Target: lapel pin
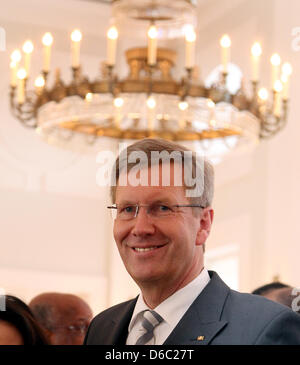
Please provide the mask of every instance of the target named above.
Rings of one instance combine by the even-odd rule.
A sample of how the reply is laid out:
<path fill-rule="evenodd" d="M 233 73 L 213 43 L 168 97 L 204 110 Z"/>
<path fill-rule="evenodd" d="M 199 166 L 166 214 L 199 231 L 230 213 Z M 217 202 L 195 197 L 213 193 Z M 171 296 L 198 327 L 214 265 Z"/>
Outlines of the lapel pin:
<path fill-rule="evenodd" d="M 199 341 L 203 341 L 204 340 L 204 336 L 198 336 L 197 339 Z"/>

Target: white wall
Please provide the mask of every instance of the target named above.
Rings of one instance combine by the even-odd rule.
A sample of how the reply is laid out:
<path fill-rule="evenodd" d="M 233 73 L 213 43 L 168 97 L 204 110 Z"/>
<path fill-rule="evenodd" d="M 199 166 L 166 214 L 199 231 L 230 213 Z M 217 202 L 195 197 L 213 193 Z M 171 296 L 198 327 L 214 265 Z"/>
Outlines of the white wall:
<path fill-rule="evenodd" d="M 54 69 L 60 66 L 63 78 L 70 79 L 70 33 L 77 26 L 84 32 L 85 42 L 82 49 L 86 69 L 91 69 L 93 77 L 100 72 L 100 60 L 105 58 L 105 49 L 101 46 L 105 37 L 100 27 L 106 27 L 109 8 L 100 6 L 70 1 L 50 1 L 46 4 L 39 1 L 28 1 L 25 7 L 23 1 L 14 0 L 7 3 L 0 16 L 0 26 L 6 30 L 7 52 L 0 53 L 0 71 L 1 75 L 0 88 L 0 181 L 0 269 L 1 285 L 8 292 L 21 296 L 25 301 L 42 291 L 68 291 L 80 295 L 88 301 L 96 313 L 109 305 L 108 277 L 109 248 L 112 243 L 111 231 L 107 228 L 111 222 L 105 208 L 109 201 L 107 190 L 96 185 L 96 177 L 97 167 L 95 154 L 86 156 L 45 144 L 33 131 L 25 128 L 9 112 L 8 88 L 9 82 L 9 56 L 12 50 L 21 46 L 25 39 L 31 38 L 36 46 L 32 61 L 32 79 L 39 74 L 41 67 L 41 37 L 47 31 L 51 31 L 54 37 L 52 65 Z M 54 82 L 51 74 L 49 82 Z"/>
<path fill-rule="evenodd" d="M 99 4 L 70 0 L 62 2 L 57 0 L 42 3 L 37 0 L 24 1 L 9 0 L 0 16 L 0 25 L 7 30 L 7 52 L 0 52 L 0 268 L 1 286 L 27 300 L 40 291 L 54 290 L 57 281 L 57 290 L 77 293 L 89 301 L 95 312 L 136 294 L 137 288 L 125 271 L 114 245 L 111 232 L 111 223 L 104 207 L 109 203 L 107 190 L 96 186 L 96 155 L 82 155 L 45 144 L 30 130 L 24 128 L 11 115 L 8 108 L 9 54 L 27 38 L 33 39 L 37 45 L 44 32 L 50 31 L 54 34 L 53 67 L 62 67 L 63 77 L 70 78 L 69 61 L 69 34 L 76 26 L 83 30 L 82 59 L 85 65 L 84 71 L 92 77 L 96 75 L 105 56 L 104 32 L 108 24 L 109 8 Z M 263 46 L 262 67 L 262 82 L 267 86 L 270 80 L 269 58 L 274 49 L 293 64 L 294 72 L 291 93 L 292 100 L 288 124 L 282 132 L 269 141 L 263 141 L 256 150 L 246 155 L 234 157 L 216 168 L 215 220 L 212 232 L 207 244 L 207 253 L 237 245 L 239 262 L 239 285 L 241 290 L 248 291 L 271 280 L 278 273 L 281 280 L 297 286 L 300 269 L 296 261 L 299 254 L 298 240 L 299 234 L 298 214 L 299 188 L 299 158 L 297 139 L 300 129 L 297 114 L 297 87 L 300 81 L 298 66 L 300 54 L 291 50 L 291 28 L 298 25 L 300 3 L 296 0 L 252 0 L 211 0 L 199 2 L 199 22 L 198 57 L 203 79 L 220 61 L 218 41 L 223 32 L 230 33 L 232 40 L 232 60 L 240 66 L 247 80 L 250 76 L 250 48 L 257 35 Z M 33 58 L 32 70 L 35 76 L 39 73 L 41 62 L 37 52 Z M 130 45 L 134 45 L 134 39 L 130 39 Z M 36 274 L 37 282 L 32 279 Z"/>
<path fill-rule="evenodd" d="M 204 79 L 211 68 L 215 66 L 219 58 L 219 51 L 216 47 L 217 41 L 224 32 L 229 33 L 232 39 L 232 61 L 241 67 L 247 81 L 251 74 L 250 47 L 256 39 L 262 43 L 263 51 L 261 73 L 261 86 L 269 87 L 271 74 L 269 60 L 273 52 L 279 52 L 283 61 L 291 62 L 294 68 L 291 91 L 291 102 L 288 123 L 284 130 L 272 139 L 263 141 L 253 153 L 239 160 L 227 162 L 216 169 L 217 185 L 215 200 L 216 219 L 212 234 L 207 243 L 207 250 L 213 249 L 217 246 L 238 242 L 241 248 L 240 283 L 240 290 L 249 291 L 260 285 L 272 281 L 274 276 L 279 276 L 280 280 L 295 286 L 299 285 L 299 266 L 296 261 L 299 254 L 298 238 L 299 158 L 297 139 L 299 134 L 299 125 L 297 115 L 299 68 L 300 52 L 293 52 L 291 45 L 292 39 L 291 32 L 293 27 L 300 25 L 297 18 L 300 8 L 300 3 L 295 0 L 285 1 L 281 0 L 247 1 L 230 0 L 225 2 L 216 0 L 204 2 L 199 12 L 200 17 L 198 49 Z"/>
<path fill-rule="evenodd" d="M 298 137 L 300 131 L 298 106 L 299 108 L 299 88 L 300 72 L 299 68 L 300 58 L 300 52 L 292 49 L 292 41 L 295 37 L 292 36 L 292 28 L 300 26 L 299 14 L 300 12 L 300 2 L 290 0 L 285 2 L 276 0 L 274 10 L 274 35 L 273 44 L 281 53 L 284 59 L 289 59 L 293 66 L 293 81 L 291 85 L 291 98 L 289 118 L 289 122 L 282 134 L 270 141 L 268 153 L 268 169 L 269 183 L 266 207 L 267 225 L 266 256 L 270 262 L 270 257 L 274 257 L 271 264 L 266 266 L 266 275 L 270 276 L 273 273 L 277 273 L 286 281 L 299 286 L 300 267 L 299 266 L 299 236 L 300 232 L 299 217 L 300 187 L 299 189 L 300 173 L 300 161 Z"/>

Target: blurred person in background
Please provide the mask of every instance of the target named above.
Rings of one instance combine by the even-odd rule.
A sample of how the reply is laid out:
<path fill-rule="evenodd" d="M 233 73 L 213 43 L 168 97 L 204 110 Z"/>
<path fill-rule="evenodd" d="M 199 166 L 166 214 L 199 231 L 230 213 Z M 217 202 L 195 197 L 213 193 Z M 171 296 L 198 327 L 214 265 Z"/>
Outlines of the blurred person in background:
<path fill-rule="evenodd" d="M 43 333 L 43 331 L 39 325 L 29 307 L 20 299 L 14 296 L 8 295 L 2 297 L 1 301 L 5 304 L 0 313 L 0 345 L 48 345 L 46 338 Z"/>
<path fill-rule="evenodd" d="M 282 283 L 278 281 L 274 281 L 274 282 L 269 283 L 259 287 L 252 291 L 252 294 L 259 295 L 272 299 L 268 297 L 273 295 L 271 293 L 275 290 L 285 288 L 290 288 L 290 286 L 286 284 Z"/>
<path fill-rule="evenodd" d="M 300 305 L 298 304 L 300 297 L 297 303 L 297 297 L 299 290 L 295 290 L 289 285 L 284 284 L 279 282 L 273 282 L 260 287 L 254 290 L 252 294 L 260 295 L 265 297 L 271 300 L 282 304 L 289 307 L 295 312 L 300 314 Z M 294 302 L 294 307 L 293 305 Z"/>
<path fill-rule="evenodd" d="M 43 328 L 46 336 L 51 345 L 82 345 L 88 327 L 93 315 L 91 309 L 87 303 L 79 297 L 72 294 L 56 293 L 44 293 L 33 298 L 29 304 L 32 311 L 40 324 Z"/>

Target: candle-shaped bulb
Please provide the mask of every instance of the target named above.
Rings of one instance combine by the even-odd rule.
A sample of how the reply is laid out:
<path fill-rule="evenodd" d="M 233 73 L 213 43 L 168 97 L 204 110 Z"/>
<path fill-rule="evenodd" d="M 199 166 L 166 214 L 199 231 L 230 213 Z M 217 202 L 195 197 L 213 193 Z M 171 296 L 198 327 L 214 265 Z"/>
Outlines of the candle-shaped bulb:
<path fill-rule="evenodd" d="M 282 83 L 280 80 L 276 80 L 274 84 L 274 91 L 278 93 L 279 93 L 281 92 L 283 88 Z"/>
<path fill-rule="evenodd" d="M 108 30 L 107 35 L 107 64 L 111 66 L 114 66 L 116 57 L 116 48 L 118 36 L 118 31 L 116 27 L 115 26 L 111 26 Z"/>
<path fill-rule="evenodd" d="M 44 46 L 51 46 L 53 42 L 53 38 L 50 32 L 46 32 L 48 33 L 45 33 L 42 39 L 42 42 Z"/>
<path fill-rule="evenodd" d="M 20 62 L 22 57 L 21 53 L 19 49 L 17 49 L 13 51 L 10 58 L 12 59 L 10 60 L 16 63 L 19 63 Z"/>
<path fill-rule="evenodd" d="M 259 74 L 259 59 L 262 53 L 262 50 L 260 44 L 257 42 L 255 42 L 252 47 L 251 49 L 252 61 L 252 80 L 256 82 L 257 80 L 258 82 Z"/>
<path fill-rule="evenodd" d="M 258 92 L 258 95 L 260 99 L 264 102 L 268 99 L 268 92 L 266 88 L 260 88 Z"/>
<path fill-rule="evenodd" d="M 225 35 L 224 34 L 220 40 L 220 44 L 222 48 L 229 48 L 231 45 L 231 41 L 230 37 L 226 34 Z"/>
<path fill-rule="evenodd" d="M 284 75 L 289 76 L 291 75 L 293 70 L 292 71 L 292 67 L 290 63 L 286 62 L 282 65 L 282 72 Z"/>
<path fill-rule="evenodd" d="M 39 75 L 36 79 L 35 81 L 36 93 L 39 97 L 42 94 L 44 86 L 45 86 L 45 80 L 43 76 Z"/>
<path fill-rule="evenodd" d="M 12 87 L 16 87 L 17 85 L 17 75 L 18 65 L 21 60 L 22 56 L 20 51 L 21 50 L 17 49 L 13 51 L 10 57 L 11 59 L 10 65 L 11 71 L 11 83 L 10 83 Z"/>
<path fill-rule="evenodd" d="M 29 40 L 27 41 L 23 44 L 23 48 L 22 48 L 24 53 L 29 54 L 31 54 L 32 53 L 34 48 L 33 43 Z"/>
<path fill-rule="evenodd" d="M 185 42 L 186 40 L 185 46 L 186 44 L 185 51 L 185 67 L 188 69 L 192 69 L 190 68 L 194 67 L 195 59 L 195 48 L 196 34 L 194 28 L 195 27 L 190 26 L 186 28 L 185 35 Z"/>
<path fill-rule="evenodd" d="M 36 79 L 35 82 L 35 86 L 38 88 L 43 88 L 45 85 L 45 80 L 43 76 L 39 75 Z"/>
<path fill-rule="evenodd" d="M 108 31 L 107 34 L 108 39 L 115 40 L 118 38 L 118 31 L 116 27 L 115 26 L 111 26 Z"/>
<path fill-rule="evenodd" d="M 17 97 L 18 101 L 19 104 L 23 104 L 25 101 L 25 80 L 27 76 L 26 70 L 24 69 L 20 69 L 17 74 L 18 80 L 18 93 Z"/>
<path fill-rule="evenodd" d="M 158 33 L 157 29 L 155 25 L 151 25 L 148 30 L 148 50 L 147 61 L 149 65 L 154 65 L 156 64 L 157 42 Z"/>
<path fill-rule="evenodd" d="M 51 48 L 53 42 L 53 38 L 51 34 L 52 33 L 46 32 L 48 33 L 45 33 L 42 39 L 43 47 L 44 45 L 43 52 L 43 71 L 48 72 L 50 68 L 50 64 Z"/>
<path fill-rule="evenodd" d="M 207 104 L 207 106 L 211 109 L 215 107 L 215 103 L 210 99 L 208 99 Z"/>
<path fill-rule="evenodd" d="M 272 55 L 270 61 L 273 66 L 279 66 L 281 62 L 281 58 L 280 58 L 279 54 L 276 53 Z"/>
<path fill-rule="evenodd" d="M 157 29 L 155 25 L 151 25 L 148 30 L 148 37 L 152 39 L 156 39 L 158 35 Z"/>
<path fill-rule="evenodd" d="M 85 99 L 87 102 L 91 102 L 93 98 L 93 93 L 89 92 L 85 95 Z"/>
<path fill-rule="evenodd" d="M 122 107 L 124 103 L 124 99 L 120 97 L 116 97 L 114 100 L 114 105 L 116 108 L 120 108 Z"/>
<path fill-rule="evenodd" d="M 146 103 L 148 108 L 147 118 L 148 122 L 148 128 L 151 132 L 153 130 L 155 118 L 155 113 L 156 101 L 155 99 L 151 94 L 147 99 Z"/>
<path fill-rule="evenodd" d="M 185 111 L 188 107 L 188 103 L 185 101 L 180 101 L 178 105 L 178 106 L 181 111 Z"/>
<path fill-rule="evenodd" d="M 156 105 L 156 103 L 155 99 L 151 96 L 149 96 L 146 102 L 149 109 L 154 109 Z"/>
<path fill-rule="evenodd" d="M 196 40 L 196 34 L 194 28 L 195 27 L 190 26 L 186 28 L 185 34 L 185 38 L 187 42 L 195 42 Z"/>
<path fill-rule="evenodd" d="M 117 128 L 120 128 L 121 121 L 122 117 L 121 113 L 121 109 L 124 103 L 124 99 L 123 98 L 118 96 L 119 97 L 115 97 L 113 102 L 116 109 L 115 110 L 115 124 Z"/>
<path fill-rule="evenodd" d="M 251 50 L 251 52 L 252 56 L 257 57 L 261 56 L 262 52 L 262 50 L 261 46 L 259 42 L 255 42 L 252 47 Z"/>
<path fill-rule="evenodd" d="M 11 81 L 10 85 L 13 87 L 16 87 L 17 81 L 17 62 L 16 62 L 12 60 L 10 63 L 11 75 Z"/>
<path fill-rule="evenodd" d="M 79 61 L 80 46 L 80 42 L 82 39 L 82 34 L 79 29 L 75 29 L 71 34 L 72 46 L 72 67 L 74 68 L 78 68 L 80 64 Z"/>
<path fill-rule="evenodd" d="M 77 29 L 75 30 L 71 33 L 71 40 L 74 42 L 80 42 L 82 39 L 82 32 L 81 34 L 80 30 Z"/>
<path fill-rule="evenodd" d="M 290 76 L 292 73 L 292 66 L 288 63 L 287 62 L 282 65 L 282 71 L 281 80 L 283 83 L 283 99 L 287 100 L 289 95 L 289 90 Z"/>
<path fill-rule="evenodd" d="M 230 57 L 230 51 L 231 41 L 228 35 L 226 34 L 222 36 L 222 37 L 220 40 L 221 50 L 221 54 L 223 70 L 224 73 L 227 73 L 227 70 Z"/>
<path fill-rule="evenodd" d="M 20 69 L 17 73 L 17 75 L 18 79 L 22 80 L 26 79 L 27 75 L 26 70 L 24 68 Z"/>
<path fill-rule="evenodd" d="M 29 76 L 30 70 L 31 52 L 32 53 L 34 48 L 33 43 L 29 40 L 23 44 L 23 49 L 22 47 L 24 54 L 25 52 L 25 69 L 27 74 L 27 78 Z"/>
<path fill-rule="evenodd" d="M 278 79 L 279 81 L 280 75 L 279 76 L 280 71 L 280 67 L 281 59 L 279 55 L 279 54 L 276 53 L 272 55 L 270 61 L 272 65 L 272 87 L 274 91 L 275 89 L 275 84 Z"/>

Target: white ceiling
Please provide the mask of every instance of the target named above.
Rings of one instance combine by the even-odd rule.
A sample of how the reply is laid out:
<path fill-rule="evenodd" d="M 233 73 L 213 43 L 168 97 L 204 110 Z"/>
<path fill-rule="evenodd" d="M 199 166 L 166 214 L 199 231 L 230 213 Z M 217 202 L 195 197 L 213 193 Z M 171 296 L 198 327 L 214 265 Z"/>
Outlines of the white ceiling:
<path fill-rule="evenodd" d="M 32 34 L 39 34 L 39 27 L 42 33 L 48 30 L 55 31 L 66 31 L 66 29 L 71 31 L 75 28 L 80 28 L 85 35 L 97 37 L 103 37 L 109 24 L 111 11 L 110 0 L 25 0 L 8 0 L 1 6 L 0 19 L 0 25 L 7 30 L 8 41 L 19 41 L 18 37 L 13 33 L 18 33 L 20 39 L 26 37 L 32 37 Z M 223 13 L 248 0 L 231 0 L 225 4 L 225 1 L 220 7 L 220 0 L 198 0 L 199 29 L 212 22 L 219 23 Z M 130 29 L 128 29 L 130 36 L 135 38 L 136 34 Z"/>
<path fill-rule="evenodd" d="M 80 27 L 90 34 L 97 34 L 103 28 L 107 26 L 109 16 L 111 10 L 110 6 L 102 2 L 98 3 L 85 0 L 42 0 L 44 1 L 36 0 L 11 0 L 6 2 L 5 1 L 5 6 L 1 6 L 0 21 L 0 25 L 9 23 L 20 24 L 29 24 L 35 26 L 42 26 L 45 28 L 51 28 L 64 29 L 69 28 L 73 30 L 74 26 Z"/>

